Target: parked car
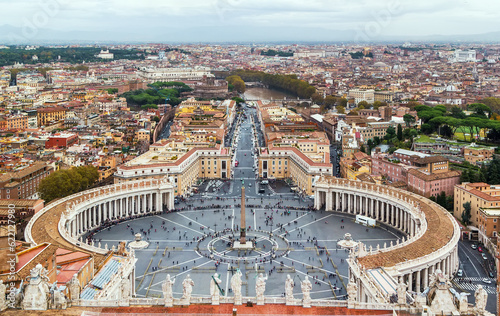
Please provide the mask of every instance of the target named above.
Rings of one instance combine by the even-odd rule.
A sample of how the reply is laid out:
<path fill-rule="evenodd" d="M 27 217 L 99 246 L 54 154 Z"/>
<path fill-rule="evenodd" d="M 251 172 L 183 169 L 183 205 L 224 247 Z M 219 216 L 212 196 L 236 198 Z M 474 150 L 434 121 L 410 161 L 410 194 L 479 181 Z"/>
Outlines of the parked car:
<path fill-rule="evenodd" d="M 480 253 L 484 252 L 483 251 L 483 248 L 481 246 L 477 246 L 479 247 L 477 248 Z"/>
<path fill-rule="evenodd" d="M 477 250 L 477 245 L 476 244 L 472 244 L 471 247 L 471 248 L 475 250 L 476 248 Z"/>
<path fill-rule="evenodd" d="M 494 278 L 494 274 L 491 270 L 489 273 L 489 277 L 492 278 Z"/>
<path fill-rule="evenodd" d="M 493 282 L 489 279 L 487 278 L 483 278 L 485 279 L 482 279 L 482 283 L 483 282 L 487 284 L 491 284 Z"/>
<path fill-rule="evenodd" d="M 486 260 L 488 259 L 486 255 L 483 253 L 482 252 L 482 257 L 485 261 Z"/>
<path fill-rule="evenodd" d="M 462 269 L 460 269 L 458 270 L 456 275 L 458 276 L 456 277 L 462 277 L 463 275 L 463 273 Z"/>

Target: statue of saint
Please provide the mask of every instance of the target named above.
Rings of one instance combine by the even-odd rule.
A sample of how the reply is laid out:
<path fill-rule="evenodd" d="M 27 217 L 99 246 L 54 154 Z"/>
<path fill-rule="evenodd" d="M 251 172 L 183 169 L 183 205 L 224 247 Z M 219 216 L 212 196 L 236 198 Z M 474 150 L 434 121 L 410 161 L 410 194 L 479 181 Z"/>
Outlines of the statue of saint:
<path fill-rule="evenodd" d="M 241 305 L 242 303 L 242 294 L 241 290 L 242 284 L 242 279 L 241 281 L 242 274 L 240 270 L 238 269 L 236 273 L 232 276 L 231 281 L 231 288 L 234 294 L 234 304 L 237 305 Z"/>
<path fill-rule="evenodd" d="M 80 284 L 78 279 L 77 278 L 76 273 L 72 278 L 68 286 L 68 287 L 70 291 L 70 296 L 71 300 L 76 300 L 80 298 Z"/>
<path fill-rule="evenodd" d="M 188 274 L 182 283 L 183 287 L 183 295 L 182 299 L 188 302 L 186 303 L 190 305 L 190 301 L 193 288 L 194 284 L 194 281 L 191 279 L 189 274 Z"/>
<path fill-rule="evenodd" d="M 306 275 L 304 280 L 301 283 L 301 288 L 303 296 L 303 306 L 306 307 L 310 307 L 311 301 L 310 292 L 312 289 L 312 284 L 309 280 L 307 275 Z"/>
<path fill-rule="evenodd" d="M 6 289 L 7 291 L 6 285 L 2 282 L 4 281 L 0 280 L 0 311 L 5 310 L 3 309 L 7 308 L 6 299 Z"/>
<path fill-rule="evenodd" d="M 122 277 L 121 283 L 121 287 L 122 299 L 129 299 L 131 295 L 131 289 L 130 280 L 129 282 L 128 278 L 124 278 Z"/>
<path fill-rule="evenodd" d="M 285 296 L 286 302 L 287 304 L 291 304 L 293 301 L 293 293 L 294 285 L 295 285 L 293 280 L 288 273 L 285 283 Z"/>
<path fill-rule="evenodd" d="M 401 281 L 398 285 L 397 290 L 398 300 L 398 304 L 402 305 L 407 303 L 406 298 L 406 293 L 407 285 L 403 282 L 402 278 Z"/>
<path fill-rule="evenodd" d="M 174 283 L 175 283 L 175 278 L 171 280 L 170 274 L 167 274 L 165 281 L 162 284 L 162 290 L 165 302 L 165 306 L 168 307 L 172 307 L 173 305 L 173 292 L 172 288 Z"/>
<path fill-rule="evenodd" d="M 263 305 L 264 303 L 264 295 L 266 284 L 266 280 L 269 278 L 266 276 L 264 277 L 262 273 L 260 273 L 257 278 L 256 283 L 255 290 L 256 288 L 256 293 L 257 305 Z"/>
<path fill-rule="evenodd" d="M 211 279 L 210 284 L 210 293 L 212 300 L 212 304 L 215 305 L 219 305 L 220 299 L 220 292 L 218 286 L 221 282 L 221 281 L 218 274 L 216 273 L 215 272 Z"/>
<path fill-rule="evenodd" d="M 347 286 L 347 288 L 348 302 L 354 303 L 357 299 L 357 292 L 358 288 L 356 283 L 355 283 L 353 279 L 351 279 Z"/>
<path fill-rule="evenodd" d="M 486 291 L 482 286 L 483 285 L 478 285 L 478 287 L 475 292 L 475 306 L 477 310 L 481 312 L 485 310 L 487 302 L 488 295 Z"/>

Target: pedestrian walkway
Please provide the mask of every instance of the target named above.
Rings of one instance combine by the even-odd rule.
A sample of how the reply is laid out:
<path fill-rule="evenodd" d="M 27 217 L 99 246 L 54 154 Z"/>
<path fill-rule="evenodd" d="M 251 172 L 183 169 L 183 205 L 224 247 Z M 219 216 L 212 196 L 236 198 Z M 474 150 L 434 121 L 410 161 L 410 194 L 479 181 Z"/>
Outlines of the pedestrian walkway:
<path fill-rule="evenodd" d="M 462 289 L 470 292 L 474 292 L 476 291 L 478 286 L 481 284 L 488 294 L 496 294 L 496 290 L 494 286 L 478 283 L 470 283 L 470 281 L 475 282 L 480 282 L 483 280 L 482 279 L 478 277 L 473 277 L 475 278 L 463 278 L 463 281 L 458 281 L 458 279 L 455 279 L 454 282 L 459 288 L 460 292 L 461 290 Z"/>

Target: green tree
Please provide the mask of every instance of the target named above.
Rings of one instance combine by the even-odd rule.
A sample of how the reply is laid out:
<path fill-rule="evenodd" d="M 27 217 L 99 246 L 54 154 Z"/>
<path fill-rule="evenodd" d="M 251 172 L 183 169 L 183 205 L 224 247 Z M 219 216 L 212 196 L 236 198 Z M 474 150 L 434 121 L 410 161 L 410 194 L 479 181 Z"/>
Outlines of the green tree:
<path fill-rule="evenodd" d="M 320 105 L 324 104 L 324 100 L 325 100 L 321 94 L 316 92 L 317 93 L 314 93 L 311 97 L 311 98 L 313 102 L 314 103 Z"/>
<path fill-rule="evenodd" d="M 482 100 L 480 102 L 488 106 L 493 112 L 500 113 L 500 98 L 490 97 L 489 97 Z"/>
<path fill-rule="evenodd" d="M 444 191 L 440 191 L 442 192 L 437 196 L 436 200 L 436 204 L 437 203 L 443 207 L 446 208 L 447 201 L 446 199 L 446 195 Z"/>
<path fill-rule="evenodd" d="M 475 104 L 470 104 L 468 107 L 468 109 L 474 111 L 474 112 L 477 117 L 484 118 L 488 118 L 491 114 L 491 109 L 487 105 L 480 103 L 473 103 Z"/>
<path fill-rule="evenodd" d="M 467 227 L 470 223 L 471 215 L 471 203 L 469 202 L 467 202 L 463 204 L 463 211 L 461 216 L 463 224 Z"/>
<path fill-rule="evenodd" d="M 339 105 L 335 107 L 337 108 L 336 109 L 339 114 L 345 114 L 345 107 L 340 105 Z"/>
<path fill-rule="evenodd" d="M 110 94 L 114 94 L 118 93 L 118 89 L 116 88 L 110 88 L 105 90 Z"/>
<path fill-rule="evenodd" d="M 239 97 L 233 97 L 232 100 L 236 101 L 237 105 L 241 105 L 239 104 L 244 103 L 244 99 L 243 99 Z"/>
<path fill-rule="evenodd" d="M 245 83 L 244 82 L 241 77 L 236 75 L 233 75 L 226 78 L 227 83 L 233 85 L 235 90 L 239 93 L 244 93 L 246 89 Z"/>
<path fill-rule="evenodd" d="M 396 137 L 396 131 L 393 126 L 389 126 L 386 131 L 386 135 L 384 137 L 385 140 L 389 141 Z"/>
<path fill-rule="evenodd" d="M 451 116 L 458 119 L 465 119 L 466 117 L 465 112 L 464 114 L 463 110 L 456 106 L 453 106 L 451 109 Z"/>
<path fill-rule="evenodd" d="M 146 105 L 142 105 L 141 108 L 141 109 L 145 110 L 150 109 L 158 109 L 158 105 L 156 104 L 144 104 Z"/>
<path fill-rule="evenodd" d="M 415 117 L 409 114 L 405 114 L 403 117 L 403 119 L 407 127 L 409 127 L 416 121 Z"/>
<path fill-rule="evenodd" d="M 466 182 L 470 182 L 470 174 L 469 170 L 465 170 L 461 173 L 460 178 L 460 182 L 462 183 Z"/>
<path fill-rule="evenodd" d="M 348 101 L 346 98 L 340 98 L 337 102 L 337 104 L 344 107 L 344 108 L 347 107 Z"/>
<path fill-rule="evenodd" d="M 360 109 L 364 109 L 369 107 L 369 105 L 367 101 L 360 101 L 357 105 L 358 108 Z M 363 108 L 360 108 L 361 107 Z"/>
<path fill-rule="evenodd" d="M 324 100 L 324 105 L 325 105 L 327 109 L 331 109 L 337 102 L 337 98 L 333 96 L 329 95 L 330 96 L 326 96 Z"/>
<path fill-rule="evenodd" d="M 397 129 L 397 139 L 400 141 L 404 140 L 403 139 L 403 131 L 401 125 L 402 124 L 398 124 Z"/>
<path fill-rule="evenodd" d="M 99 174 L 96 168 L 92 166 L 83 166 L 79 167 L 75 167 L 67 170 L 59 170 L 51 174 L 40 182 L 38 190 L 41 198 L 47 203 L 57 198 L 61 198 L 87 189 L 99 178 Z"/>
<path fill-rule="evenodd" d="M 387 102 L 383 101 L 375 101 L 373 104 L 373 109 L 379 110 L 378 109 L 381 107 L 387 106 Z"/>

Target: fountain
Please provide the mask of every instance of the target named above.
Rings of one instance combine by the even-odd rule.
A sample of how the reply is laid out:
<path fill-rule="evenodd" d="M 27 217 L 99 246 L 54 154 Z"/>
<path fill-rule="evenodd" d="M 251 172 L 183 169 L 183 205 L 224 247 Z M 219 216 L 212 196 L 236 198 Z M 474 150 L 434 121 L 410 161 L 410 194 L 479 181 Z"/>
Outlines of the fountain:
<path fill-rule="evenodd" d="M 138 234 L 135 234 L 135 241 L 130 242 L 128 246 L 132 249 L 138 250 L 139 249 L 143 249 L 149 246 L 149 243 L 146 241 L 142 240 L 142 237 L 140 233 L 136 233 Z"/>
<path fill-rule="evenodd" d="M 358 244 L 358 242 L 354 241 L 350 233 L 346 233 L 344 236 L 344 239 L 336 243 L 341 247 L 347 249 L 351 249 L 356 247 Z"/>

